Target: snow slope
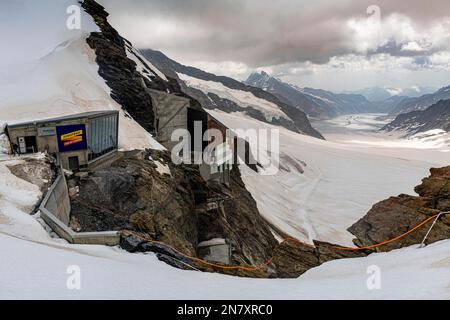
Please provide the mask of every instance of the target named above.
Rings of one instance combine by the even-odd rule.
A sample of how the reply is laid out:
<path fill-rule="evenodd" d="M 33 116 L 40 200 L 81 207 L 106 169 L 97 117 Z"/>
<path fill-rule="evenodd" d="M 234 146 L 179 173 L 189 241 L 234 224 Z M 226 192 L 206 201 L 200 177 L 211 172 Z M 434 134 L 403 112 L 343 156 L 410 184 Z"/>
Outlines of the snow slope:
<path fill-rule="evenodd" d="M 352 245 L 353 236 L 345 230 L 366 214 L 374 204 L 391 196 L 403 193 L 414 194 L 414 187 L 420 183 L 421 179 L 429 174 L 428 170 L 434 166 L 444 166 L 450 164 L 450 154 L 436 150 L 408 149 L 381 147 L 376 148 L 356 143 L 348 143 L 324 141 L 299 134 L 277 127 L 280 131 L 280 171 L 275 175 L 260 175 L 247 168 L 242 168 L 243 179 L 256 201 L 261 214 L 278 229 L 298 239 L 310 242 L 314 239 L 346 245 Z M 211 110 L 211 114 L 232 129 L 264 128 L 271 127 L 261 122 L 243 117 L 238 113 L 232 114 Z M 298 168 L 302 168 L 302 174 Z"/>
<path fill-rule="evenodd" d="M 220 82 L 208 81 L 192 77 L 181 73 L 177 73 L 178 77 L 190 87 L 201 91 L 206 94 L 211 93 L 215 94 L 223 99 L 227 99 L 234 102 L 243 108 L 252 107 L 262 112 L 265 116 L 267 121 L 271 122 L 273 118 L 278 119 L 281 117 L 286 119 L 290 118 L 276 105 L 268 101 L 257 97 L 250 92 L 228 88 Z"/>
<path fill-rule="evenodd" d="M 38 240 L 49 239 L 49 235 L 33 217 L 29 215 L 43 195 L 38 186 L 24 180 L 18 178 L 11 173 L 7 166 L 11 166 L 26 163 L 21 159 L 17 159 L 9 160 L 8 157 L 4 157 L 3 161 L 0 157 L 0 232 L 4 232 L 27 239 Z M 39 154 L 35 157 L 40 158 Z"/>

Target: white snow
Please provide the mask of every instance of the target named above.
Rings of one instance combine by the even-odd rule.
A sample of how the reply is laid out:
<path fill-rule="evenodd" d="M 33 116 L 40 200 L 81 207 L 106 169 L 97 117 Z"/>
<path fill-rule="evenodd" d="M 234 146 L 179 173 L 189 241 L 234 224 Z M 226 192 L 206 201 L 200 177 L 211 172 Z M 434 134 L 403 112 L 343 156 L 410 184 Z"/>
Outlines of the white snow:
<path fill-rule="evenodd" d="M 267 220 L 287 234 L 303 241 L 310 242 L 314 239 L 352 246 L 353 237 L 346 229 L 366 214 L 375 203 L 401 193 L 414 194 L 414 187 L 419 184 L 422 178 L 428 175 L 431 167 L 448 165 L 450 161 L 450 154 L 434 150 L 412 149 L 400 149 L 380 146 L 376 148 L 356 143 L 325 141 L 298 134 L 276 126 L 280 131 L 280 160 L 282 167 L 289 167 L 290 171 L 281 170 L 275 175 L 260 175 L 246 167 L 241 167 L 244 182 L 256 201 L 260 212 Z M 239 114 L 229 114 L 217 111 L 209 112 L 231 129 L 268 128 L 267 124 L 252 119 L 244 118 Z M 305 173 L 298 172 L 295 167 L 301 167 Z"/>
<path fill-rule="evenodd" d="M 220 82 L 208 81 L 192 77 L 181 73 L 177 73 L 180 79 L 185 82 L 187 86 L 197 89 L 206 94 L 211 93 L 215 94 L 223 99 L 227 99 L 234 102 L 243 108 L 251 107 L 262 112 L 270 123 L 273 118 L 277 119 L 282 118 L 289 119 L 285 113 L 275 104 L 255 96 L 250 92 L 233 89 L 227 87 Z"/>
<path fill-rule="evenodd" d="M 213 246 L 226 244 L 226 240 L 222 238 L 214 238 L 207 241 L 200 242 L 198 245 L 198 247 L 202 247 Z"/>
<path fill-rule="evenodd" d="M 154 160 L 151 156 L 149 156 L 149 160 L 153 161 L 153 163 L 157 166 L 156 170 L 159 174 L 163 175 L 166 174 L 171 176 L 171 172 L 170 167 L 166 164 L 161 162 L 163 161 L 162 159 L 158 160 Z"/>
<path fill-rule="evenodd" d="M 174 269 L 157 260 L 153 254 L 130 254 L 116 248 L 109 248 L 97 246 L 70 246 L 59 244 L 39 244 L 6 236 L 0 234 L 0 256 L 9 263 L 0 263 L 0 299 L 184 299 L 359 299 L 450 299 L 450 241 L 443 241 L 418 250 L 416 246 L 387 253 L 374 254 L 366 258 L 349 259 L 333 261 L 312 269 L 297 279 L 249 279 Z M 369 267 L 374 265 L 380 269 L 381 289 L 369 290 L 366 284 L 370 275 L 366 273 Z M 81 290 L 68 290 L 67 283 L 72 274 L 67 272 L 69 266 L 79 266 Z"/>
<path fill-rule="evenodd" d="M 162 175 L 167 174 L 167 175 L 171 175 L 171 172 L 169 166 L 158 161 L 155 161 L 155 163 L 157 166 L 156 170 Z"/>
<path fill-rule="evenodd" d="M 10 152 L 10 145 L 9 140 L 4 130 L 5 128 L 6 123 L 3 123 L 3 125 L 0 121 L 0 154 L 9 154 Z"/>

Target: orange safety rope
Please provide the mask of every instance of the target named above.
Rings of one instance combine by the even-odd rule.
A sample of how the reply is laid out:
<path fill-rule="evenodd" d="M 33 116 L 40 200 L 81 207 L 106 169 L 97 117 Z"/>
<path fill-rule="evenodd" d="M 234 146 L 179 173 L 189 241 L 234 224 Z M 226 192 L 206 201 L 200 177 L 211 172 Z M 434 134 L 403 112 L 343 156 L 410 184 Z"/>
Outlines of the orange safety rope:
<path fill-rule="evenodd" d="M 184 254 L 180 252 L 176 249 L 165 243 L 145 238 L 144 239 L 150 243 L 158 244 L 171 249 L 179 254 L 184 257 L 188 259 L 199 263 L 205 265 L 226 270 L 232 270 L 255 271 L 260 270 L 266 267 L 273 262 L 274 258 L 273 256 L 268 259 L 264 262 L 255 267 L 245 266 L 227 266 L 213 263 L 194 257 Z M 427 223 L 442 214 L 440 213 L 428 218 L 404 233 L 391 239 L 372 245 L 360 247 L 333 247 L 335 250 L 348 251 L 367 250 L 382 246 L 393 242 L 398 240 L 415 231 Z M 316 248 L 315 246 L 305 243 L 297 239 L 291 237 L 287 237 L 277 246 L 281 246 L 285 243 L 289 242 L 293 242 L 301 244 L 311 248 Z"/>
<path fill-rule="evenodd" d="M 413 232 L 421 227 L 427 223 L 442 214 L 440 213 L 439 213 L 428 218 L 412 228 L 406 232 L 398 236 L 388 240 L 382 242 L 377 244 L 366 246 L 354 248 L 355 247 L 333 247 L 337 250 L 349 251 L 366 250 L 375 248 L 391 243 L 400 239 Z"/>

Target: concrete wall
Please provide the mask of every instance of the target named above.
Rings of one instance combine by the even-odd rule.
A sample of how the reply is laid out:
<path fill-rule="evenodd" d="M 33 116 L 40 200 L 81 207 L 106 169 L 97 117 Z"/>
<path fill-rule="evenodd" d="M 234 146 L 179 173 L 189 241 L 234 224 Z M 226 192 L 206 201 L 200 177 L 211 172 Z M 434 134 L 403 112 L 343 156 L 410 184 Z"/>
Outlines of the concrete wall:
<path fill-rule="evenodd" d="M 69 169 L 69 157 L 76 156 L 78 156 L 80 166 L 87 166 L 89 162 L 88 159 L 88 151 L 86 150 L 78 150 L 80 151 L 76 151 L 66 152 L 58 154 L 60 163 L 61 164 L 63 168 L 65 168 Z"/>
<path fill-rule="evenodd" d="M 58 177 L 54 184 L 52 186 L 48 193 L 48 196 L 45 200 L 44 208 L 53 213 L 63 224 L 67 226 L 69 225 L 71 208 L 67 184 L 64 175 Z"/>
<path fill-rule="evenodd" d="M 70 199 L 65 178 L 62 174 L 56 180 L 48 192 L 40 206 L 41 217 L 52 229 L 56 234 L 70 243 L 75 244 L 107 245 L 112 246 L 118 245 L 120 241 L 120 237 L 119 233 L 115 231 L 101 232 L 93 232 L 77 233 L 68 227 L 70 216 Z"/>

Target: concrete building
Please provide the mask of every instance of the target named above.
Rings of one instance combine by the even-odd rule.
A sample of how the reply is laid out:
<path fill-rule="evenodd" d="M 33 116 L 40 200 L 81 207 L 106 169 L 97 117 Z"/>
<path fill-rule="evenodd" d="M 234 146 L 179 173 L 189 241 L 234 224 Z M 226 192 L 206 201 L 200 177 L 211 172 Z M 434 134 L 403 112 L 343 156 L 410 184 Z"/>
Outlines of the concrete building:
<path fill-rule="evenodd" d="M 84 113 L 49 119 L 13 124 L 8 125 L 6 129 L 14 153 L 24 154 L 38 152 L 47 152 L 56 156 L 63 168 L 71 170 L 77 170 L 87 166 L 118 150 L 119 111 L 94 111 Z"/>
<path fill-rule="evenodd" d="M 151 93 L 153 104 L 155 107 L 155 118 L 156 140 L 170 151 L 179 141 L 172 141 L 172 133 L 178 129 L 183 129 L 189 132 L 191 139 L 191 156 L 192 160 L 202 157 L 203 152 L 210 142 L 208 137 L 201 143 L 195 143 L 196 138 L 203 140 L 205 132 L 209 129 L 216 129 L 221 131 L 224 141 L 227 136 L 226 127 L 210 115 L 199 106 L 192 106 L 190 100 L 185 97 L 150 89 L 146 89 Z M 205 180 L 212 180 L 229 185 L 231 165 L 221 163 L 220 161 L 216 164 L 209 165 L 204 163 L 200 165 L 200 172 Z"/>

